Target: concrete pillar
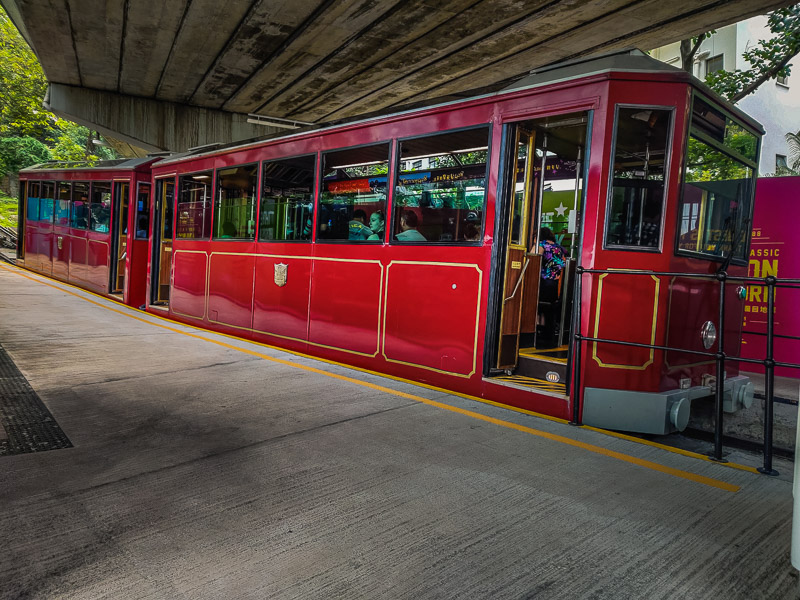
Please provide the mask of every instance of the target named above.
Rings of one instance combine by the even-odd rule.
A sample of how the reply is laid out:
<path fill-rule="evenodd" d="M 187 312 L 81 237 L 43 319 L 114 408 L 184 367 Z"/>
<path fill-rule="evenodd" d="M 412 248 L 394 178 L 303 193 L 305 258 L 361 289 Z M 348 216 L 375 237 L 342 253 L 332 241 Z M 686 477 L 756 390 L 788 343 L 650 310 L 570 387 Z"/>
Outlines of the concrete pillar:
<path fill-rule="evenodd" d="M 51 83 L 45 102 L 45 108 L 64 118 L 98 131 L 102 134 L 150 151 L 164 151 L 183 152 L 189 148 L 214 143 L 230 143 L 254 138 L 285 130 L 247 123 L 247 115 L 143 98 L 55 83 Z"/>

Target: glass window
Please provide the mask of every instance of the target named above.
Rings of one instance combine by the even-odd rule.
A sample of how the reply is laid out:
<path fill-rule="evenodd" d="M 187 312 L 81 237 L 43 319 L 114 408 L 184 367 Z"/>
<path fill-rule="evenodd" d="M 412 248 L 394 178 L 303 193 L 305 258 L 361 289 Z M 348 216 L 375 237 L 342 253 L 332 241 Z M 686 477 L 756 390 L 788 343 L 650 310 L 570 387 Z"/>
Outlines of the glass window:
<path fill-rule="evenodd" d="M 758 137 L 727 116 L 719 109 L 713 106 L 696 95 L 693 101 L 692 128 L 705 136 L 739 155 L 748 161 L 755 161 L 758 153 Z"/>
<path fill-rule="evenodd" d="M 749 218 L 753 192 L 753 172 L 750 167 L 693 136 L 689 140 L 679 216 L 680 220 L 678 248 L 683 251 L 721 257 L 730 254 L 734 248 L 734 257 L 744 259 L 749 231 Z"/>
<path fill-rule="evenodd" d="M 708 75 L 724 69 L 723 55 L 717 55 L 706 60 L 706 75 Z"/>
<path fill-rule="evenodd" d="M 489 127 L 458 131 L 400 141 L 399 166 L 394 198 L 393 240 L 420 243 L 429 242 L 478 242 L 481 238 L 486 187 L 486 165 L 488 149 Z"/>
<path fill-rule="evenodd" d="M 385 234 L 376 226 L 376 232 L 369 227 L 373 213 L 377 224 L 380 217 L 386 214 L 388 163 L 390 143 L 374 145 L 323 153 L 323 178 L 318 221 L 318 238 L 328 240 L 347 240 L 351 242 L 381 242 Z"/>
<path fill-rule="evenodd" d="M 111 182 L 93 182 L 91 189 L 90 218 L 90 230 L 103 233 L 109 232 L 111 212 Z"/>
<path fill-rule="evenodd" d="M 138 185 L 136 211 L 136 220 L 135 237 L 138 239 L 146 239 L 149 237 L 150 223 L 150 184 L 140 183 Z"/>
<path fill-rule="evenodd" d="M 29 182 L 27 184 L 27 202 L 26 217 L 27 221 L 39 221 L 39 196 L 40 184 L 37 182 Z"/>
<path fill-rule="evenodd" d="M 56 186 L 54 182 L 45 181 L 41 183 L 40 189 L 39 214 L 39 220 L 43 222 L 52 222 L 54 210 L 54 202 Z"/>
<path fill-rule="evenodd" d="M 55 224 L 59 226 L 68 227 L 70 222 L 70 211 L 71 189 L 71 184 L 68 182 L 58 182 L 57 187 L 57 198 L 55 206 Z"/>
<path fill-rule="evenodd" d="M 226 168 L 217 170 L 216 187 L 217 191 L 214 218 L 214 227 L 213 238 L 220 239 L 254 240 L 256 224 L 255 218 L 258 165 L 250 165 Z"/>
<path fill-rule="evenodd" d="M 211 233 L 212 195 L 212 183 L 213 171 L 209 171 L 190 175 L 179 176 L 177 212 L 177 226 L 176 237 L 180 239 L 208 239 Z"/>
<path fill-rule="evenodd" d="M 89 183 L 77 182 L 72 185 L 72 196 L 70 226 L 77 229 L 87 229 L 89 216 Z"/>
<path fill-rule="evenodd" d="M 260 212 L 259 217 L 259 241 L 278 240 L 310 240 L 313 224 L 314 189 L 316 157 L 311 155 L 272 161 L 263 162 Z"/>
<path fill-rule="evenodd" d="M 615 132 L 616 138 L 612 162 L 613 166 L 610 190 L 605 243 L 607 247 L 624 247 L 658 249 L 660 245 L 662 217 L 664 205 L 665 173 L 671 128 L 671 110 L 640 107 L 618 107 Z"/>

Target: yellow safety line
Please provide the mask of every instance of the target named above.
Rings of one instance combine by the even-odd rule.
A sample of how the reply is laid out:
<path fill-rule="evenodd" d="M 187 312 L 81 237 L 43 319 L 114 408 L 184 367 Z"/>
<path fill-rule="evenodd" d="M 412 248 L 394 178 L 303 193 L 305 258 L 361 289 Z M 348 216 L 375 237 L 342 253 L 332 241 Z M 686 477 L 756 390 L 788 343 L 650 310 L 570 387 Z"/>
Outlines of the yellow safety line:
<path fill-rule="evenodd" d="M 271 356 L 161 324 L 99 303 L 84 296 L 45 281 L 38 280 L 23 273 L 17 272 L 22 277 L 58 290 L 110 311 L 156 327 L 238 351 L 261 359 L 362 386 L 392 395 L 416 401 L 431 406 L 460 414 L 497 425 L 561 443 L 688 480 L 731 492 L 739 491 L 740 487 L 723 481 L 677 469 L 569 438 L 506 421 L 397 390 L 305 365 Z M 631 441 L 646 442 L 633 437 L 584 426 L 585 429 L 606 433 Z M 686 451 L 680 451 L 676 453 L 708 459 L 708 457 Z M 679 450 L 649 442 L 648 445 L 674 450 Z M 737 465 L 737 467 L 757 472 L 753 468 Z M 0 267 L 13 272 L 11 268 L 0 263 Z M 487 403 L 503 407 L 500 403 L 487 401 Z M 519 408 L 518 412 L 536 414 Z M 563 419 L 551 419 L 565 423 Z M 718 463 L 732 466 L 734 463 Z M 72 287 L 77 287 L 70 284 L 63 284 Z M 240 340 L 248 343 L 250 340 Z M 78 288 L 83 292 L 89 291 Z"/>

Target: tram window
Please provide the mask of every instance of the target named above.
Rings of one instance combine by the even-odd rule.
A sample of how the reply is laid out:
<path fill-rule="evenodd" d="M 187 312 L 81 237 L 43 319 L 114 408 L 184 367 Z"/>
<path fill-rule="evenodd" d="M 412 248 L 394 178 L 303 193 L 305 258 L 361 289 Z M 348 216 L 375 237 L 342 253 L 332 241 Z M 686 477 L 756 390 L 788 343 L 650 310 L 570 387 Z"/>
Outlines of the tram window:
<path fill-rule="evenodd" d="M 323 154 L 323 177 L 318 220 L 318 239 L 331 240 L 347 240 L 354 243 L 371 242 L 380 242 L 384 240 L 384 230 L 380 228 L 385 221 L 379 219 L 386 211 L 388 172 L 390 143 L 346 149 Z M 370 223 L 374 219 L 376 230 L 370 229 Z"/>
<path fill-rule="evenodd" d="M 259 241 L 280 240 L 310 240 L 313 224 L 314 181 L 315 175 L 316 157 L 312 155 L 264 162 L 262 170 L 262 178 L 261 201 L 259 219 Z"/>
<path fill-rule="evenodd" d="M 693 100 L 692 119 L 692 128 L 750 161 L 756 161 L 758 150 L 758 137 L 745 129 L 739 124 L 726 115 L 719 109 L 712 106 L 701 98 L 696 95 Z"/>
<path fill-rule="evenodd" d="M 27 197 L 26 220 L 29 222 L 39 220 L 39 194 L 40 186 L 39 182 L 27 182 Z"/>
<path fill-rule="evenodd" d="M 72 199 L 71 206 L 70 227 L 78 229 L 87 229 L 89 216 L 89 183 L 75 182 L 72 187 Z"/>
<path fill-rule="evenodd" d="M 109 232 L 111 205 L 111 182 L 93 182 L 91 190 L 90 217 L 90 230 L 102 233 Z"/>
<path fill-rule="evenodd" d="M 606 247 L 623 247 L 656 250 L 660 247 L 664 202 L 665 176 L 672 120 L 672 110 L 643 107 L 618 107 L 617 112 L 612 177 L 610 189 L 605 243 Z"/>
<path fill-rule="evenodd" d="M 58 182 L 57 187 L 57 199 L 55 203 L 55 209 L 54 213 L 55 219 L 55 224 L 61 226 L 65 227 L 69 226 L 70 216 L 71 184 L 68 182 Z"/>
<path fill-rule="evenodd" d="M 679 215 L 679 228 L 678 251 L 718 257 L 727 256 L 734 247 L 734 257 L 744 260 L 749 232 L 748 224 L 753 193 L 753 170 L 748 166 L 691 135 L 689 142 Z"/>
<path fill-rule="evenodd" d="M 489 128 L 485 126 L 479 128 L 438 134 L 400 141 L 399 165 L 394 197 L 393 233 L 395 241 L 419 243 L 431 242 L 458 243 L 479 242 L 481 238 L 486 187 L 486 165 L 488 149 Z"/>
<path fill-rule="evenodd" d="M 214 239 L 255 240 L 255 227 L 256 193 L 258 173 L 258 164 L 251 165 L 225 168 L 217 170 L 216 187 L 216 201 L 214 213 Z"/>
<path fill-rule="evenodd" d="M 150 225 L 150 184 L 139 183 L 137 193 L 135 238 L 140 239 L 146 239 L 149 237 Z"/>
<path fill-rule="evenodd" d="M 177 226 L 176 237 L 180 239 L 208 239 L 211 232 L 211 200 L 213 171 L 208 171 L 179 177 L 179 182 L 177 210 Z"/>
<path fill-rule="evenodd" d="M 55 186 L 54 182 L 45 181 L 41 183 L 40 189 L 39 210 L 39 220 L 43 222 L 52 222 L 54 210 Z"/>

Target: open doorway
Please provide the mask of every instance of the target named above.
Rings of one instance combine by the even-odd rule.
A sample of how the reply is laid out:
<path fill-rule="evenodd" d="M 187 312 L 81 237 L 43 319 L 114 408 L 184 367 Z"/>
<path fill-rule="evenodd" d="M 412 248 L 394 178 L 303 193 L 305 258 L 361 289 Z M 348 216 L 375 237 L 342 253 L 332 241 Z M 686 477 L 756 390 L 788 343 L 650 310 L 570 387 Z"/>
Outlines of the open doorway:
<path fill-rule="evenodd" d="M 110 293 L 115 294 L 122 294 L 125 288 L 126 264 L 128 249 L 128 224 L 129 194 L 130 186 L 129 182 L 116 181 L 113 188 L 112 213 L 114 217 L 111 230 L 112 254 L 112 259 L 110 263 Z"/>
<path fill-rule="evenodd" d="M 583 205 L 585 152 L 590 116 L 588 111 L 529 120 L 508 125 L 505 164 L 505 195 L 500 199 L 501 225 L 505 229 L 502 270 L 495 364 L 492 373 L 508 383 L 564 394 L 569 355 L 568 341 L 572 325 L 575 268 L 581 240 L 581 209 Z"/>

